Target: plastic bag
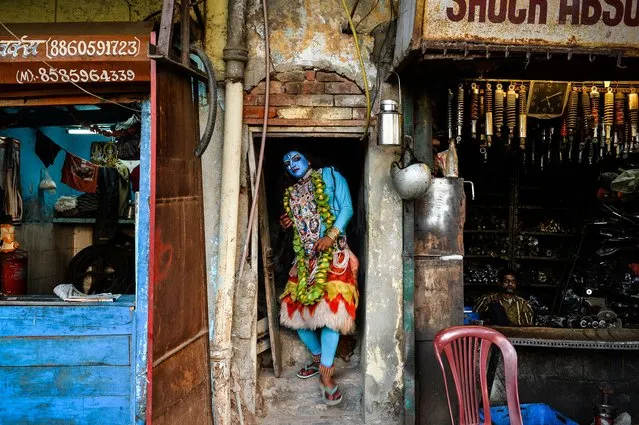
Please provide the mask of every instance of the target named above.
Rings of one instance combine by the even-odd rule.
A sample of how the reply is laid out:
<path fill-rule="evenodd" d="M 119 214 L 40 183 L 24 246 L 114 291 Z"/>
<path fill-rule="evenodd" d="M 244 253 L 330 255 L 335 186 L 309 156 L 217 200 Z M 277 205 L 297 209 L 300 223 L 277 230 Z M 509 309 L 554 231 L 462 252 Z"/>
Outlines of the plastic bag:
<path fill-rule="evenodd" d="M 42 167 L 41 172 L 41 180 L 39 184 L 39 190 L 47 191 L 51 193 L 55 193 L 57 186 L 56 184 L 48 173 L 47 169 Z"/>
<path fill-rule="evenodd" d="M 621 173 L 617 178 L 612 181 L 611 186 L 611 190 L 627 194 L 637 192 L 639 185 L 639 170 L 634 169 L 632 170 L 627 170 Z"/>

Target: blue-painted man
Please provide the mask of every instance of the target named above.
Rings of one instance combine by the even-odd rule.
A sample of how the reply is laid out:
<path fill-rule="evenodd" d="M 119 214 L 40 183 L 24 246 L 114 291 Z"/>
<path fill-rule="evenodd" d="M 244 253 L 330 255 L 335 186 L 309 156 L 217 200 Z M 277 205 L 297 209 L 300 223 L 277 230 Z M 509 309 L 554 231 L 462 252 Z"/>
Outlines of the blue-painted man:
<path fill-rule="evenodd" d="M 293 248 L 296 256 L 295 264 L 290 271 L 287 284 L 281 299 L 280 323 L 296 331 L 313 356 L 313 361 L 298 372 L 297 376 L 303 380 L 320 374 L 320 387 L 323 401 L 330 406 L 341 403 L 342 395 L 333 378 L 335 356 L 340 334 L 351 334 L 355 328 L 355 314 L 358 303 L 357 274 L 359 262 L 346 243 L 345 230 L 353 214 L 352 202 L 348 185 L 344 177 L 332 167 L 314 169 L 306 156 L 297 151 L 291 151 L 282 157 L 286 171 L 298 181 L 287 189 L 284 196 L 284 213 L 280 218 L 280 225 L 286 229 L 292 227 L 294 232 Z"/>

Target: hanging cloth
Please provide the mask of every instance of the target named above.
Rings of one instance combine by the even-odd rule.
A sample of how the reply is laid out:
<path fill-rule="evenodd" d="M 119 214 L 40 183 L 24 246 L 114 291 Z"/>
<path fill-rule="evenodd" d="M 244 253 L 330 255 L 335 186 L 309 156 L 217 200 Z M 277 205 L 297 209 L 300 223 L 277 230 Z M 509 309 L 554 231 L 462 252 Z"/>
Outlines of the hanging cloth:
<path fill-rule="evenodd" d="M 54 161 L 61 149 L 58 145 L 47 136 L 39 130 L 37 130 L 36 137 L 35 152 L 38 157 L 42 162 L 45 168 L 49 167 Z"/>
<path fill-rule="evenodd" d="M 95 193 L 97 189 L 99 167 L 92 163 L 67 152 L 62 171 L 61 181 L 70 187 L 79 191 L 87 193 Z"/>
<path fill-rule="evenodd" d="M 16 139 L 0 137 L 0 156 L 1 160 L 0 179 L 0 188 L 4 191 L 3 195 L 4 201 L 3 210 L 4 214 L 11 216 L 13 223 L 17 224 L 21 223 L 23 214 L 23 202 L 20 181 L 20 141 Z"/>

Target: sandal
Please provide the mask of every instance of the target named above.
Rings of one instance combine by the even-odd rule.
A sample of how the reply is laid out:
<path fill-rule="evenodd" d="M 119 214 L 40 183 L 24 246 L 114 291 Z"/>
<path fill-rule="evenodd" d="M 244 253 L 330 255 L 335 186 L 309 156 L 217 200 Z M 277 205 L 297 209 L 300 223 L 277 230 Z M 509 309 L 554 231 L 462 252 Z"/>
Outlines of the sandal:
<path fill-rule="evenodd" d="M 313 362 L 305 366 L 297 372 L 296 376 L 301 379 L 307 379 L 316 376 L 320 374 L 320 369 L 319 365 L 320 361 L 320 356 L 313 355 Z"/>
<path fill-rule="evenodd" d="M 332 388 L 323 385 L 321 379 L 319 383 L 322 396 L 322 398 L 325 404 L 329 406 L 335 406 L 341 403 L 342 399 L 342 394 L 339 390 L 338 384 Z M 332 377 L 335 369 L 334 366 L 328 367 L 320 364 L 320 374 L 324 377 Z"/>
<path fill-rule="evenodd" d="M 335 406 L 341 403 L 342 399 L 342 394 L 339 390 L 338 384 L 331 388 L 324 386 L 320 381 L 320 389 L 322 394 L 322 398 L 325 404 L 329 406 Z"/>

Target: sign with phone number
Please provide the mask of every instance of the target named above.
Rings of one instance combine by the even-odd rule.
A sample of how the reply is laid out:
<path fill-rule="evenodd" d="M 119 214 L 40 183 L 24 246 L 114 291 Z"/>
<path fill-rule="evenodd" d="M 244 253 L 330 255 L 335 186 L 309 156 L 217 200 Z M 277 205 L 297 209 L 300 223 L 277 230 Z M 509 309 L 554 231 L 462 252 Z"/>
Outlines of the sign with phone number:
<path fill-rule="evenodd" d="M 61 35 L 41 36 L 23 35 L 19 36 L 5 35 L 0 34 L 0 62 L 9 61 L 19 62 L 42 61 L 101 61 L 105 60 L 148 61 L 149 36 L 105 35 L 83 36 L 69 36 Z"/>
<path fill-rule="evenodd" d="M 150 80 L 150 64 L 146 62 L 104 62 L 99 64 L 94 62 L 80 63 L 75 62 L 63 63 L 52 63 L 54 64 L 34 63 L 20 63 L 0 64 L 0 84 L 15 84 L 19 85 L 32 84 L 59 84 L 116 83 L 142 82 Z"/>

